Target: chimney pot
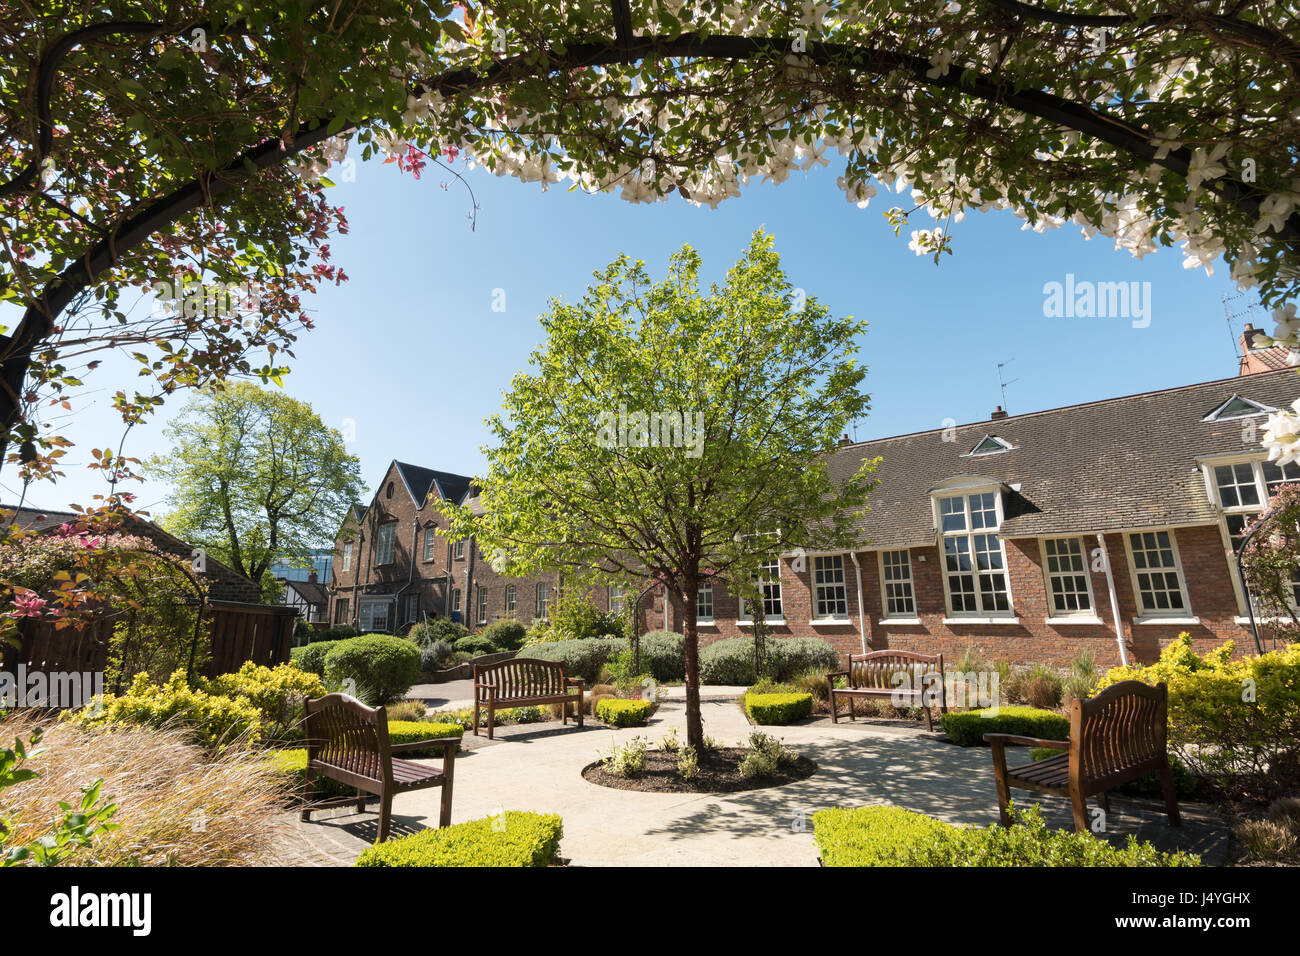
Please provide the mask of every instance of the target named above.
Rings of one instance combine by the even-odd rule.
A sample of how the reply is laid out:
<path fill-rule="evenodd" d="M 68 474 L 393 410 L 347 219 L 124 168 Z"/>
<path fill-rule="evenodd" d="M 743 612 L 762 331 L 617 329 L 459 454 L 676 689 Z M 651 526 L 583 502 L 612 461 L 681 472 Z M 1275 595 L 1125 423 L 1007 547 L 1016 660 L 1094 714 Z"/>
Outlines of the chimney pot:
<path fill-rule="evenodd" d="M 309 574 L 308 583 L 314 584 L 318 583 L 318 577 L 317 572 L 313 570 Z"/>
<path fill-rule="evenodd" d="M 998 420 L 1008 418 L 1008 413 L 1003 410 L 1002 406 L 998 405 L 990 416 L 991 420 Z"/>
<path fill-rule="evenodd" d="M 848 434 L 843 434 L 839 442 L 840 446 L 851 444 Z"/>

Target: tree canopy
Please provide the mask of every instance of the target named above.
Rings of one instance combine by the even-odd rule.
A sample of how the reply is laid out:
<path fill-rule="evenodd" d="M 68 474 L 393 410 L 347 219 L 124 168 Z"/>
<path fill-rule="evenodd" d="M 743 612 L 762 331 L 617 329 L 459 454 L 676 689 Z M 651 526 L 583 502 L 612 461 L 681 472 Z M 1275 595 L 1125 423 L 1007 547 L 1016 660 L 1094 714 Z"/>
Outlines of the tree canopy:
<path fill-rule="evenodd" d="M 333 540 L 339 518 L 358 497 L 361 487 L 358 459 L 347 452 L 341 434 L 325 425 L 309 405 L 274 390 L 241 381 L 196 395 L 165 431 L 173 449 L 144 463 L 147 473 L 171 482 L 170 510 L 161 522 L 168 531 L 208 552 L 255 582 L 261 582 L 270 565 L 282 557 L 303 562 L 320 541 Z"/>
<path fill-rule="evenodd" d="M 258 280 L 266 292 L 251 338 L 241 323 L 184 321 L 141 331 L 143 366 L 160 377 L 159 392 L 119 398 L 129 422 L 170 390 L 233 374 L 275 375 L 303 317 L 298 294 L 341 276 L 327 263 L 329 231 L 341 222 L 321 188 L 330 162 L 346 162 L 347 140 L 410 171 L 456 158 L 529 182 L 616 192 L 638 203 L 669 197 L 713 206 L 755 181 L 783 182 L 792 171 L 836 162 L 845 198 L 863 207 L 886 185 L 906 196 L 883 213 L 921 255 L 951 252 L 968 211 L 1008 210 L 1036 231 L 1072 223 L 1139 256 L 1179 243 L 1188 267 L 1207 267 L 1222 254 L 1240 286 L 1257 288 L 1266 306 L 1281 307 L 1297 289 L 1300 28 L 1295 7 L 1254 0 L 1091 0 L 1080 2 L 840 0 L 728 3 L 717 0 L 501 0 L 452 4 L 438 0 L 314 0 L 172 2 L 115 0 L 90 6 L 57 0 L 8 19 L 0 29 L 0 296 L 24 312 L 0 346 L 0 415 L 39 474 L 59 443 L 36 429 L 31 405 L 47 396 L 61 401 L 83 381 L 73 358 L 135 326 L 118 308 L 125 296 L 185 267 L 213 281 Z"/>
<path fill-rule="evenodd" d="M 865 413 L 869 399 L 859 388 L 866 371 L 855 359 L 864 322 L 837 317 L 786 279 L 770 236 L 759 231 L 722 283 L 700 289 L 700 257 L 688 245 L 675 254 L 665 278 L 653 283 L 641 262 L 622 256 L 600 271 L 580 303 L 555 302 L 542 321 L 548 341 L 530 357 L 530 370 L 513 379 L 502 413 L 488 421 L 497 443 L 486 449 L 488 473 L 480 479 L 482 511 L 440 502 L 454 537 L 475 536 L 500 569 L 519 576 L 560 567 L 571 581 L 590 579 L 661 585 L 685 618 L 688 739 L 697 747 L 703 742 L 699 710 L 696 599 L 699 583 L 750 581 L 761 564 L 791 550 L 841 550 L 853 544 L 855 519 L 867 500 L 872 463 L 832 475 L 829 458 L 847 424 Z"/>

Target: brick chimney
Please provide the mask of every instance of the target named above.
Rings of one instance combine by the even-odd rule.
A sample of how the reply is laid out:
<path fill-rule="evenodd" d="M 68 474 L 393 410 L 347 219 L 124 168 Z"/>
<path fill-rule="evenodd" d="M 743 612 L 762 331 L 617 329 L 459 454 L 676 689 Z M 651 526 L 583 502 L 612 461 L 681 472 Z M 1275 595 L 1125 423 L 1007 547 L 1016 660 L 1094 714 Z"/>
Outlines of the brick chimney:
<path fill-rule="evenodd" d="M 1263 330 L 1255 328 L 1252 323 L 1246 323 L 1238 342 L 1240 351 L 1239 364 L 1239 375 L 1246 375 L 1290 367 L 1288 361 L 1290 350 L 1284 346 L 1263 345 L 1257 342 L 1257 338 L 1266 334 Z"/>
<path fill-rule="evenodd" d="M 318 584 L 318 573 L 314 570 L 309 573 L 308 583 L 313 584 Z"/>
<path fill-rule="evenodd" d="M 999 420 L 1008 418 L 1008 413 L 1000 405 L 995 407 L 995 409 L 989 418 L 992 420 Z"/>
<path fill-rule="evenodd" d="M 852 444 L 848 434 L 843 434 L 838 444 L 841 446 Z"/>

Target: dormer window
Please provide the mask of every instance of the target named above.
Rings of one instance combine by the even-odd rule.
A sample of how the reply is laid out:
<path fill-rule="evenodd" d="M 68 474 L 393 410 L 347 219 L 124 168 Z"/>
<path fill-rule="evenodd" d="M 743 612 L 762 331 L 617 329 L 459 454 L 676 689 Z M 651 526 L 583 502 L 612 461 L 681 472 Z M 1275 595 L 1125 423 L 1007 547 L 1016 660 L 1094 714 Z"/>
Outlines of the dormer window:
<path fill-rule="evenodd" d="M 1272 408 L 1234 394 L 1230 398 L 1204 417 L 1202 421 L 1216 421 L 1246 418 L 1266 415 L 1277 410 Z"/>
<path fill-rule="evenodd" d="M 1012 450 L 1014 446 L 1003 439 L 993 435 L 986 435 L 979 443 L 967 453 L 967 457 L 976 457 L 997 454 Z"/>

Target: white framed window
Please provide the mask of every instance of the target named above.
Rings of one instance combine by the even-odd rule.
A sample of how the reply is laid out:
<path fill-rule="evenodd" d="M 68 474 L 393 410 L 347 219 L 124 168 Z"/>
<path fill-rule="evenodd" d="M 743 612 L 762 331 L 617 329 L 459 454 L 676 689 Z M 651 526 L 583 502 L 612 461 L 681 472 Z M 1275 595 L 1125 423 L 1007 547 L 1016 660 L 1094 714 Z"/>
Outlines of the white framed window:
<path fill-rule="evenodd" d="M 346 571 L 351 570 L 353 547 L 353 543 L 349 541 L 343 544 L 341 566 L 341 570 Z"/>
<path fill-rule="evenodd" d="M 378 526 L 375 544 L 375 559 L 376 565 L 385 565 L 393 563 L 395 550 L 396 522 L 387 522 Z"/>
<path fill-rule="evenodd" d="M 1202 421 L 1214 421 L 1246 418 L 1266 415 L 1276 409 L 1234 394 L 1210 413 L 1203 417 Z"/>
<path fill-rule="evenodd" d="M 452 591 L 451 609 L 453 614 L 461 612 L 461 590 L 458 588 Z"/>
<path fill-rule="evenodd" d="M 1290 463 L 1281 466 L 1258 457 L 1231 461 L 1214 461 L 1205 465 L 1214 490 L 1215 500 L 1224 516 L 1224 524 L 1233 553 L 1237 551 L 1251 521 L 1264 511 L 1268 500 L 1283 483 L 1300 482 L 1300 465 Z"/>
<path fill-rule="evenodd" d="M 424 534 L 422 550 L 422 560 L 428 562 L 434 560 L 437 540 L 436 528 L 433 526 L 429 526 L 424 529 Z"/>
<path fill-rule="evenodd" d="M 457 540 L 453 546 L 453 558 L 456 560 L 461 560 L 464 558 L 465 550 L 465 542 L 462 540 Z"/>
<path fill-rule="evenodd" d="M 404 619 L 406 623 L 416 623 L 420 620 L 421 602 L 419 593 L 406 596 L 406 607 Z"/>
<path fill-rule="evenodd" d="M 766 621 L 783 621 L 783 608 L 779 559 L 773 558 L 762 563 L 754 579 L 754 583 L 763 601 L 763 614 Z M 752 621 L 751 612 L 746 599 L 741 598 L 739 609 L 739 621 Z"/>
<path fill-rule="evenodd" d="M 1191 613 L 1174 534 L 1170 529 L 1128 533 L 1126 543 L 1135 593 L 1138 597 L 1138 612 L 1145 617 L 1185 617 Z"/>
<path fill-rule="evenodd" d="M 714 601 L 713 586 L 711 582 L 697 586 L 697 623 L 714 623 Z"/>
<path fill-rule="evenodd" d="M 477 623 L 481 625 L 487 623 L 487 609 L 488 597 L 486 588 L 480 586 L 477 590 Z"/>
<path fill-rule="evenodd" d="M 362 633 L 370 633 L 387 632 L 390 627 L 389 617 L 390 605 L 388 601 L 367 601 L 359 604 L 359 627 Z"/>
<path fill-rule="evenodd" d="M 540 619 L 546 619 L 549 615 L 549 585 L 540 582 L 536 584 L 536 617 Z"/>
<path fill-rule="evenodd" d="M 608 604 L 611 614 L 621 614 L 623 609 L 624 599 L 624 593 L 621 587 L 611 584 L 608 588 Z"/>
<path fill-rule="evenodd" d="M 848 614 L 845 575 L 842 555 L 814 556 L 814 610 L 816 619 L 846 619 Z"/>
<path fill-rule="evenodd" d="M 504 608 L 506 614 L 514 614 L 516 609 L 516 586 L 512 584 L 505 586 L 505 604 Z"/>
<path fill-rule="evenodd" d="M 1091 617 L 1095 614 L 1094 603 L 1088 566 L 1088 553 L 1081 540 L 1076 537 L 1042 539 L 1041 543 L 1044 569 L 1051 617 L 1086 616 Z"/>
<path fill-rule="evenodd" d="M 1001 495 L 996 489 L 938 498 L 937 516 L 941 534 L 944 563 L 944 584 L 949 613 L 953 617 L 1009 617 L 1013 614 L 1005 554 L 999 532 L 1002 515 Z"/>
<path fill-rule="evenodd" d="M 910 563 L 910 550 L 892 550 L 879 552 L 883 607 L 886 619 L 897 618 L 914 618 L 916 614 L 915 598 Z"/>

